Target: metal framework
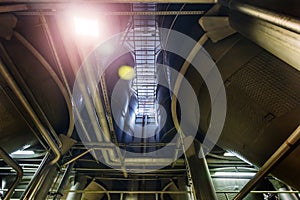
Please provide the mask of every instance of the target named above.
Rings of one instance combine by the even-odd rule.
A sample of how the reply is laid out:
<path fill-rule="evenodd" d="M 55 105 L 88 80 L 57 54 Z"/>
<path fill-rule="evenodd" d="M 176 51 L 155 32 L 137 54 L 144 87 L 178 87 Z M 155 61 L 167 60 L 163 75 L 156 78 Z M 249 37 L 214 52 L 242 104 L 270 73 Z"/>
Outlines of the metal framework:
<path fill-rule="evenodd" d="M 135 58 L 135 79 L 133 80 L 132 87 L 136 93 L 138 101 L 138 109 L 136 112 L 137 116 L 136 119 L 136 123 L 145 123 L 145 119 L 149 123 L 156 123 L 156 89 L 157 85 L 156 62 L 156 56 L 159 49 L 160 42 L 159 33 L 157 28 L 156 17 L 153 15 L 146 16 L 134 15 L 132 22 L 132 31 L 129 32 L 127 42 L 133 46 L 133 50 Z M 133 4 L 132 8 L 133 12 L 156 12 L 156 4 Z"/>

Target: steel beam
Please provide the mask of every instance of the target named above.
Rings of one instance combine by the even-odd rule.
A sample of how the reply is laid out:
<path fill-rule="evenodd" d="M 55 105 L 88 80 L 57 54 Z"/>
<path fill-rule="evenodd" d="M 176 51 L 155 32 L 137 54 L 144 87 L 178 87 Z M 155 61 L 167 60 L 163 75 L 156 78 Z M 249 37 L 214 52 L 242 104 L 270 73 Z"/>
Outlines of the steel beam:
<path fill-rule="evenodd" d="M 0 13 L 12 12 L 19 11 L 23 11 L 28 10 L 28 8 L 26 4 L 17 4 L 13 5 L 6 5 L 0 6 Z"/>
<path fill-rule="evenodd" d="M 194 142 L 189 148 L 186 152 L 187 159 L 189 166 L 192 179 L 197 199 L 204 200 L 208 199 L 213 200 L 217 200 L 217 198 L 215 190 L 212 181 L 211 177 L 205 157 L 205 156 L 202 149 L 201 144 L 194 141 Z M 201 156 L 199 159 L 198 155 L 198 151 Z"/>
<path fill-rule="evenodd" d="M 180 195 L 190 193 L 189 191 L 109 191 L 91 190 L 64 190 L 64 192 L 81 193 L 102 194 L 175 194 Z"/>
<path fill-rule="evenodd" d="M 235 197 L 234 200 L 242 200 L 264 177 L 269 174 L 274 167 L 280 162 L 282 158 L 286 157 L 291 152 L 290 150 L 295 147 L 295 146 L 300 140 L 300 126 L 298 126 L 298 127 L 288 138 L 275 152 L 265 163 L 259 170 L 255 176 L 249 181 Z"/>
<path fill-rule="evenodd" d="M 86 3 L 101 3 L 99 4 L 106 3 L 197 3 L 206 4 L 217 3 L 217 0 L 75 0 L 77 1 L 71 0 L 30 0 L 30 3 Z M 3 0 L 0 2 L 5 3 L 28 3 L 28 1 L 24 0 Z"/>

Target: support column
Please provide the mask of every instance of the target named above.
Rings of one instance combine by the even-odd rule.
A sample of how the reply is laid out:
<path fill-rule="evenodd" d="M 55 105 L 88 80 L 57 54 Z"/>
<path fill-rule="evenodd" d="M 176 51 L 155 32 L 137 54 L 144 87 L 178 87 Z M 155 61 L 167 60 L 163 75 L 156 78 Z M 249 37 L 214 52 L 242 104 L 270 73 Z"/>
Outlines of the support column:
<path fill-rule="evenodd" d="M 211 200 L 217 200 L 217 198 L 215 190 L 212 181 L 211 177 L 205 157 L 200 143 L 195 141 L 193 143 L 186 152 L 186 154 L 187 158 L 194 187 L 197 199 L 202 200 L 210 199 Z M 199 151 L 199 156 L 198 154 Z"/>

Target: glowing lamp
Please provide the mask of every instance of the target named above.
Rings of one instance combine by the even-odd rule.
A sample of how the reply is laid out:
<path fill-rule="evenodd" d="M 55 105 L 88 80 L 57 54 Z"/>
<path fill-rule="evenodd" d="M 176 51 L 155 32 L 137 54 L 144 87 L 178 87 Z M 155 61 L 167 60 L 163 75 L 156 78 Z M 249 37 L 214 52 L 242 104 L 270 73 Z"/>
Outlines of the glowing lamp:
<path fill-rule="evenodd" d="M 97 19 L 93 19 L 78 17 L 74 17 L 75 30 L 76 34 L 81 35 L 79 36 L 84 36 L 99 37 L 99 24 Z"/>

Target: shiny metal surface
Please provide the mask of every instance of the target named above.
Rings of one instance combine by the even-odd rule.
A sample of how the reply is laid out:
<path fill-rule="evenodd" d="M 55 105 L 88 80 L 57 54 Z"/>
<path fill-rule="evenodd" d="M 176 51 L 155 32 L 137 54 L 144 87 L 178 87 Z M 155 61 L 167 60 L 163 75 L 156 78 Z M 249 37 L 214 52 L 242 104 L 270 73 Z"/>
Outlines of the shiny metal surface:
<path fill-rule="evenodd" d="M 89 144 L 87 150 L 80 142 L 65 153 L 53 167 L 58 167 L 62 172 L 66 170 L 65 165 L 70 163 L 74 164 L 70 177 L 64 179 L 65 187 L 63 193 L 70 199 L 80 199 L 83 193 L 97 193 L 93 197 L 109 194 L 111 199 L 125 199 L 130 196 L 146 200 L 159 199 L 160 194 L 166 199 L 178 196 L 188 196 L 193 193 L 192 186 L 198 189 L 198 195 L 204 199 L 209 191 L 213 199 L 232 199 L 252 175 L 238 177 L 227 173 L 254 173 L 256 167 L 262 166 L 289 136 L 292 131 L 298 126 L 300 109 L 299 36 L 295 19 L 299 13 L 299 3 L 291 0 L 284 3 L 274 0 L 273 5 L 270 0 L 256 1 L 232 1 L 229 9 L 220 6 L 209 12 L 210 5 L 206 3 L 215 1 L 201 1 L 207 5 L 191 4 L 199 1 L 188 1 L 183 4 L 158 4 L 158 12 L 132 12 L 131 5 L 117 0 L 119 4 L 103 4 L 98 1 L 81 1 L 92 7 L 105 8 L 99 19 L 106 13 L 105 18 L 112 26 L 111 34 L 124 30 L 132 15 L 155 16 L 159 26 L 175 29 L 198 41 L 205 32 L 198 23 L 201 14 L 208 13 L 214 17 L 221 17 L 228 27 L 228 18 L 231 26 L 239 33 L 224 35 L 213 42 L 208 38 L 200 42 L 216 63 L 224 81 L 226 89 L 228 111 L 223 131 L 212 155 L 207 155 L 205 160 L 197 161 L 198 150 L 189 154 L 191 162 L 186 163 L 186 159 L 181 159 L 171 166 L 149 173 L 124 173 L 106 166 L 91 156 L 98 154 L 102 156 L 118 168 L 126 167 L 133 170 L 144 165 L 161 165 L 168 160 L 153 158 L 127 158 L 120 162 L 120 156 L 111 146 L 105 144 L 106 139 L 116 139 L 120 148 L 133 149 L 154 149 L 163 147 L 167 141 L 177 133 L 171 120 L 171 92 L 161 87 L 157 91 L 157 99 L 166 109 L 169 119 L 162 127 L 159 143 L 128 143 L 131 135 L 123 133 L 132 131 L 130 121 L 134 116 L 136 101 L 131 95 L 129 90 L 119 91 L 120 99 L 112 99 L 111 95 L 118 78 L 115 73 L 120 65 L 127 61 L 133 65 L 132 56 L 124 56 L 112 64 L 101 83 L 95 82 L 93 72 L 88 71 L 89 85 L 82 88 L 85 94 L 82 98 L 88 98 L 90 89 L 97 89 L 96 99 L 92 99 L 88 107 L 91 116 L 96 114 L 98 119 L 92 122 L 96 133 L 100 132 L 97 125 L 105 129 L 105 137 L 90 133 L 84 123 L 83 119 L 78 118 Z M 55 134 L 64 133 L 76 140 L 80 140 L 76 131 L 71 131 L 73 113 L 70 112 L 70 96 L 75 77 L 91 45 L 83 39 L 74 39 L 65 19 L 64 10 L 70 8 L 69 0 L 30 2 L 11 0 L 15 3 L 20 2 L 26 7 L 10 7 L 19 21 L 13 29 L 22 35 L 36 49 L 35 53 L 24 47 L 17 34 L 11 34 L 11 38 L 4 38 L 0 28 L 1 42 L 16 69 L 24 80 L 22 84 L 13 72 L 13 69 L 2 52 L 0 56 L 3 61 L 0 83 L 0 147 L 8 147 L 8 153 L 22 148 L 27 144 L 40 155 L 52 148 L 59 154 L 59 141 Z M 284 156 L 263 182 L 249 193 L 248 200 L 261 198 L 265 195 L 284 193 L 298 193 L 300 174 L 299 147 L 296 143 L 289 155 Z M 163 52 L 158 57 L 172 67 L 182 72 L 195 90 L 201 110 L 197 140 L 202 141 L 206 131 L 210 126 L 211 104 L 208 91 L 201 76 L 185 60 L 167 52 Z M 49 177 L 36 168 L 42 158 L 17 158 L 27 175 L 15 191 L 13 198 L 18 198 L 37 170 L 37 187 L 29 186 L 34 193 Z M 270 184 L 273 175 L 296 189 L 292 191 L 280 191 Z M 208 185 L 216 187 L 216 195 L 209 186 L 204 192 L 197 175 L 200 165 L 206 181 L 212 179 Z M 9 182 L 12 174 L 11 169 L 1 159 L 0 174 Z M 59 187 L 55 184 L 49 188 L 51 178 L 41 195 L 51 199 Z M 33 134 L 37 130 L 45 136 L 48 143 L 43 150 Z M 121 102 L 118 106 L 119 113 L 115 120 L 110 114 L 110 103 L 117 100 Z M 92 182 L 102 185 L 108 190 L 87 191 L 85 186 Z M 29 89 L 44 113 L 44 118 L 38 114 L 33 101 L 29 100 Z M 176 80 L 177 77 L 170 77 L 168 72 L 160 69 L 158 77 L 167 81 Z M 228 159 L 223 156 L 224 150 L 232 152 L 248 162 L 236 158 Z M 169 190 L 162 190 L 172 180 L 174 184 Z M 42 69 L 46 61 L 52 72 Z M 189 115 L 190 120 L 195 119 L 192 111 Z M 51 77 L 52 73 L 59 79 L 55 81 Z M 30 8 L 18 13 L 17 9 Z M 121 128 L 115 125 L 116 121 L 120 122 Z M 79 110 L 74 109 L 74 114 L 79 114 Z M 27 196 L 36 195 L 27 191 Z M 222 176 L 215 172 L 226 172 Z M 180 108 L 173 105 L 173 111 Z M 24 89 L 24 84 L 28 85 L 28 90 Z M 275 160 L 281 158 L 275 154 Z M 2 191 L 9 189 L 5 185 Z M 52 132 L 47 124 L 53 127 Z M 72 100 L 80 101 L 80 97 Z M 37 52 L 42 60 L 37 58 Z M 194 110 L 191 104 L 189 110 Z M 213 24 L 214 19 L 208 21 Z M 187 179 L 194 179 L 193 183 Z M 61 89 L 65 91 L 62 96 Z M 10 5 L 9 1 L 3 1 Z"/>

